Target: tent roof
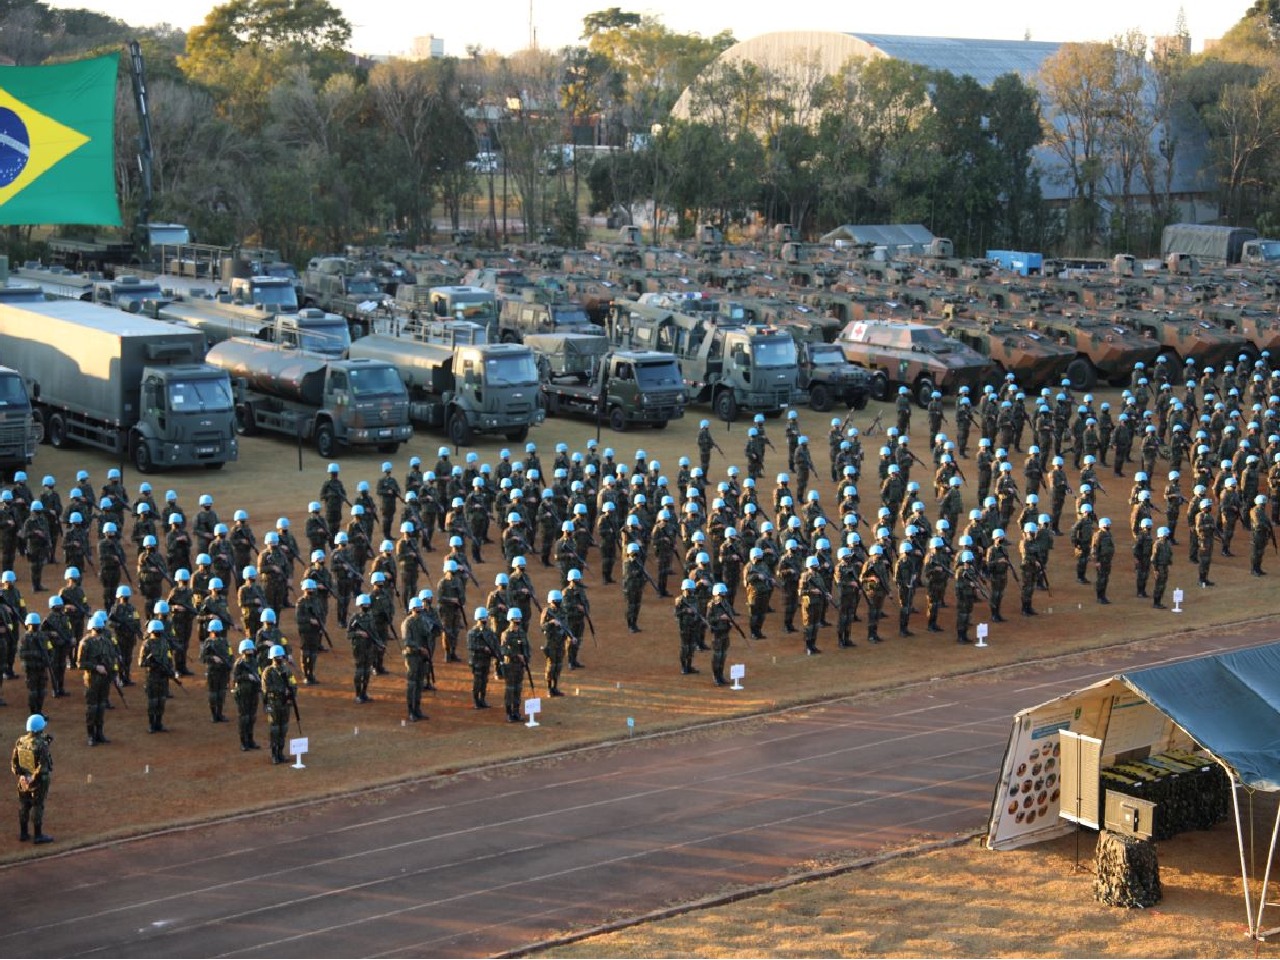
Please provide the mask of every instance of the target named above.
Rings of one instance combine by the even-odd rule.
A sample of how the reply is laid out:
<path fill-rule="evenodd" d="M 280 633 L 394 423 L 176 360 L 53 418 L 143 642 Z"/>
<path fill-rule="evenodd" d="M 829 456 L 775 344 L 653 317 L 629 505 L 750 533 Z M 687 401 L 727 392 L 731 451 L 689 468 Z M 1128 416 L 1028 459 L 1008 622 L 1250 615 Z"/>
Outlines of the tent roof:
<path fill-rule="evenodd" d="M 821 238 L 823 243 L 830 243 L 841 240 L 893 247 L 915 245 L 926 246 L 933 240 L 934 236 L 927 228 L 920 224 L 845 224 L 833 230 Z"/>
<path fill-rule="evenodd" d="M 1129 687 L 1169 717 L 1215 757 L 1230 768 L 1240 782 L 1251 788 L 1266 791 L 1280 791 L 1280 642 L 1263 646 L 1150 668 L 1120 677 Z"/>

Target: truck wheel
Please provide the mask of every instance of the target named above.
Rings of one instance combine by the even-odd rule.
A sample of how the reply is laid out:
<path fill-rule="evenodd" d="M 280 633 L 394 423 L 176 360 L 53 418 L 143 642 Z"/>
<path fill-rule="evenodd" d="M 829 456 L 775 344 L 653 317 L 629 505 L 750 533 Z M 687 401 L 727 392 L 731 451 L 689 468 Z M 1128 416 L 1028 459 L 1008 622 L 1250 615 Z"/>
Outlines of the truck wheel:
<path fill-rule="evenodd" d="M 830 391 L 826 385 L 820 383 L 811 385 L 810 390 L 810 405 L 813 410 L 820 412 L 826 412 L 830 410 L 832 406 L 832 399 Z"/>
<path fill-rule="evenodd" d="M 149 474 L 155 468 L 149 447 L 144 438 L 135 435 L 132 439 L 132 457 L 135 468 L 140 474 Z"/>
<path fill-rule="evenodd" d="M 869 398 L 869 394 L 865 391 L 858 391 L 854 396 L 851 405 L 851 409 L 858 411 L 864 410 L 868 404 Z"/>
<path fill-rule="evenodd" d="M 628 423 L 625 412 L 620 406 L 615 406 L 611 408 L 609 416 L 609 424 L 611 429 L 617 432 L 625 432 L 628 427 Z"/>
<path fill-rule="evenodd" d="M 336 441 L 332 425 L 326 422 L 318 425 L 315 432 L 314 441 L 318 455 L 323 459 L 329 459 L 334 455 L 336 448 Z"/>
<path fill-rule="evenodd" d="M 723 390 L 715 396 L 714 405 L 717 416 L 725 422 L 731 422 L 737 419 L 738 406 L 731 390 Z"/>
<path fill-rule="evenodd" d="M 257 434 L 258 430 L 254 416 L 253 407 L 249 404 L 240 404 L 235 408 L 235 420 L 237 433 L 242 436 L 253 436 Z"/>
<path fill-rule="evenodd" d="M 47 430 L 46 432 L 49 444 L 58 449 L 63 449 L 67 446 L 66 426 L 64 418 L 59 414 L 55 414 L 50 417 Z"/>
<path fill-rule="evenodd" d="M 667 420 L 661 420 L 652 423 L 651 426 L 656 430 L 663 430 L 667 428 L 669 421 Z"/>
<path fill-rule="evenodd" d="M 465 415 L 458 410 L 454 410 L 450 416 L 448 423 L 448 433 L 451 443 L 456 447 L 471 446 L 473 439 L 473 434 Z"/>
<path fill-rule="evenodd" d="M 932 398 L 932 393 L 937 389 L 931 379 L 927 377 L 921 377 L 917 382 L 915 392 L 915 399 L 917 404 L 922 408 L 927 408 Z"/>
<path fill-rule="evenodd" d="M 1096 373 L 1091 363 L 1083 357 L 1078 357 L 1069 364 L 1064 375 L 1070 382 L 1072 388 L 1078 390 L 1086 390 L 1092 388 L 1096 383 Z"/>
<path fill-rule="evenodd" d="M 872 377 L 870 387 L 870 394 L 872 398 L 878 402 L 885 402 L 889 399 L 890 389 L 890 385 L 887 376 L 882 372 L 875 372 Z"/>
<path fill-rule="evenodd" d="M 512 443 L 522 443 L 527 440 L 529 433 L 529 427 L 526 425 L 516 429 L 507 431 L 505 435 L 508 441 Z"/>
<path fill-rule="evenodd" d="M 33 409 L 32 414 L 32 423 L 36 433 L 39 443 L 44 444 L 49 444 L 49 431 L 43 410 L 37 409 Z"/>

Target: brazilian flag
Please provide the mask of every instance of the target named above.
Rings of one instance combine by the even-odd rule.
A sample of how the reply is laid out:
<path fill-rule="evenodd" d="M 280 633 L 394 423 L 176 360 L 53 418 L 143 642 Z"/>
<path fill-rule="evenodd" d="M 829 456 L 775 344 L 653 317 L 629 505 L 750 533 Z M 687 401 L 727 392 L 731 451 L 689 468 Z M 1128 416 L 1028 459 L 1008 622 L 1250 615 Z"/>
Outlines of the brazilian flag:
<path fill-rule="evenodd" d="M 103 57 L 62 64 L 31 67 L 0 67 L 0 224 L 73 224 L 121 225 L 114 178 L 114 118 L 118 53 Z"/>

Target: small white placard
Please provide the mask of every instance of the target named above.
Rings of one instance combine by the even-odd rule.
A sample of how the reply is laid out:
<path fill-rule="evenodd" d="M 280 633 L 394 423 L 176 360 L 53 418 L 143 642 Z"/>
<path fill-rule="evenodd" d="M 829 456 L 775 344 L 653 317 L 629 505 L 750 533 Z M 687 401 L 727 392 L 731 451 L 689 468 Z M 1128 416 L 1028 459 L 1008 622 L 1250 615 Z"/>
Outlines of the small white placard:
<path fill-rule="evenodd" d="M 296 769 L 304 769 L 305 766 L 302 761 L 303 755 L 307 753 L 309 748 L 309 742 L 308 738 L 303 737 L 301 738 L 292 738 L 289 742 L 289 753 L 295 756 L 295 762 L 292 766 Z"/>
<path fill-rule="evenodd" d="M 1180 589 L 1175 589 L 1172 594 L 1173 600 L 1173 605 L 1172 612 L 1176 614 L 1182 613 L 1181 605 L 1184 598 L 1184 591 Z"/>
<path fill-rule="evenodd" d="M 738 690 L 744 689 L 740 681 L 744 678 L 746 673 L 745 664 L 730 664 L 730 677 L 733 682 L 731 689 Z"/>
<path fill-rule="evenodd" d="M 979 623 L 976 628 L 976 633 L 977 641 L 975 647 L 987 647 L 986 639 L 989 635 L 989 625 L 986 623 Z"/>
<path fill-rule="evenodd" d="M 524 711 L 528 716 L 528 721 L 525 726 L 532 728 L 540 725 L 536 720 L 536 716 L 541 710 L 541 697 L 535 697 L 524 700 Z"/>

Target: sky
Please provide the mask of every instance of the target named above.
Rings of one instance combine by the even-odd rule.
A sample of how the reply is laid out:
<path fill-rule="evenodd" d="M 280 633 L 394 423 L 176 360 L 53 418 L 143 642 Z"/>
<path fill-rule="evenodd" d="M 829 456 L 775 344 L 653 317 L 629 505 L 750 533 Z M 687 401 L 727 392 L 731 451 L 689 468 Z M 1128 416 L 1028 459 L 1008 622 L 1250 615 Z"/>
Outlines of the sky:
<path fill-rule="evenodd" d="M 354 28 L 352 49 L 359 54 L 405 54 L 413 37 L 428 34 L 444 39 L 445 55 L 463 56 L 471 43 L 506 54 L 529 46 L 531 19 L 539 48 L 558 49 L 578 42 L 583 15 L 610 7 L 655 16 L 674 31 L 712 36 L 728 27 L 739 41 L 781 30 L 816 30 L 1021 40 L 1028 32 L 1034 41 L 1102 41 L 1136 26 L 1149 36 L 1173 33 L 1179 8 L 1184 9 L 1195 52 L 1202 48 L 1204 39 L 1221 37 L 1251 5 L 1251 0 L 1160 0 L 1133 3 L 1098 0 L 1043 2 L 1028 0 L 926 0 L 856 4 L 843 0 L 697 0 L 626 3 L 621 0 L 488 0 L 477 5 L 451 0 L 421 3 L 410 0 L 330 0 L 347 15 Z M 208 0 L 49 0 L 51 6 L 95 9 L 138 27 L 166 23 L 184 30 L 199 24 L 216 4 Z"/>

